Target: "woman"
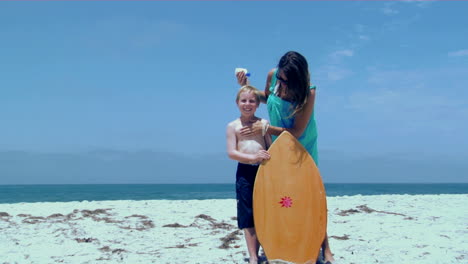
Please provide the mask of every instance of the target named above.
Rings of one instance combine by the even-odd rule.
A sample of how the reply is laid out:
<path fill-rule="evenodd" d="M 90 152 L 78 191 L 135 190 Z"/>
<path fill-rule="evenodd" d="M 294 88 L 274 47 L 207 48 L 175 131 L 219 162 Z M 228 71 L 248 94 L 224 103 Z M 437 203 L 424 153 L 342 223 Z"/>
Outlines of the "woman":
<path fill-rule="evenodd" d="M 241 134 L 245 136 L 260 133 L 270 133 L 273 137 L 273 141 L 284 131 L 290 132 L 302 144 L 312 157 L 318 166 L 317 135 L 317 130 L 314 115 L 314 106 L 316 90 L 316 86 L 310 86 L 310 78 L 307 60 L 299 53 L 294 51 L 290 51 L 281 57 L 277 68 L 272 69 L 268 74 L 265 90 L 262 94 L 262 102 L 267 104 L 268 111 L 271 125 L 265 127 L 259 122 L 250 127 L 247 126 L 241 129 Z M 322 250 L 325 264 L 331 264 L 335 263 L 328 241 L 327 234 L 322 244 Z M 241 86 L 249 84 L 244 72 L 240 72 L 236 74 L 238 82 Z"/>

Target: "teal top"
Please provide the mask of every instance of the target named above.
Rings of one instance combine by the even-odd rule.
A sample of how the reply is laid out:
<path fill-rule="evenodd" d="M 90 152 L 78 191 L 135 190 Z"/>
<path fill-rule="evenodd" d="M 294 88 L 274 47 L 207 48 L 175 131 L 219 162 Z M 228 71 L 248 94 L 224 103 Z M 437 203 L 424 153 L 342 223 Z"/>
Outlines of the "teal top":
<path fill-rule="evenodd" d="M 295 105 L 291 103 L 278 97 L 276 93 L 277 87 L 276 69 L 272 77 L 269 89 L 270 93 L 267 100 L 267 106 L 271 125 L 274 126 L 286 128 L 292 128 L 295 120 L 294 116 L 290 117 L 292 113 Z M 313 111 L 309 121 L 302 135 L 298 139 L 299 141 L 309 153 L 312 157 L 318 167 L 317 133 L 317 129 L 316 122 L 314 116 L 314 111 Z M 277 136 L 272 136 L 272 141 L 276 140 Z M 310 89 L 316 89 L 316 86 L 311 86 Z"/>

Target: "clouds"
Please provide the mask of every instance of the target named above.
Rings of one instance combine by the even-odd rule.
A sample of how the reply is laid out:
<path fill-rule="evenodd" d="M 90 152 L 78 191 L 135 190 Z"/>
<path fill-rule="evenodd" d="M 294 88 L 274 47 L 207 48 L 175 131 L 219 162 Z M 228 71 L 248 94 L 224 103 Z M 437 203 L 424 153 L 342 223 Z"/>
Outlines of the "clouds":
<path fill-rule="evenodd" d="M 348 41 L 343 42 L 347 44 L 330 51 L 324 58 L 325 62 L 316 72 L 317 79 L 320 81 L 327 81 L 336 82 L 348 78 L 354 74 L 354 70 L 349 65 L 355 58 L 357 51 L 370 42 L 371 38 L 368 33 L 369 27 L 362 24 L 359 23 L 351 25 L 348 29 L 343 29 L 344 32 L 348 32 L 347 37 Z"/>
<path fill-rule="evenodd" d="M 133 49 L 151 48 L 172 40 L 173 39 L 187 31 L 187 26 L 181 23 L 175 21 L 161 20 L 157 20 L 145 18 L 131 17 L 116 17 L 95 21 L 93 25 L 82 35 L 88 43 L 95 47 L 102 47 L 106 48 L 113 47 L 122 47 L 118 51 Z"/>
<path fill-rule="evenodd" d="M 432 4 L 432 3 L 436 1 L 424 0 L 404 0 L 400 1 L 390 2 L 385 2 L 383 7 L 379 9 L 382 13 L 388 16 L 392 16 L 400 14 L 400 7 L 405 4 L 408 5 L 408 4 L 416 7 L 417 8 L 425 8 Z"/>
<path fill-rule="evenodd" d="M 353 30 L 354 32 L 353 39 L 357 39 L 358 43 L 360 43 L 368 41 L 371 39 L 367 31 L 369 27 L 362 24 L 355 24 Z"/>
<path fill-rule="evenodd" d="M 384 7 L 380 10 L 386 15 L 395 15 L 399 13 L 399 11 L 394 7 L 396 2 L 388 2 L 384 4 Z"/>
<path fill-rule="evenodd" d="M 370 37 L 366 35 L 360 35 L 358 36 L 359 40 L 367 41 L 370 40 Z"/>
<path fill-rule="evenodd" d="M 339 81 L 351 75 L 352 75 L 353 71 L 343 66 L 344 59 L 350 58 L 354 56 L 354 51 L 350 49 L 342 49 L 334 51 L 329 54 L 327 59 L 327 63 L 321 67 L 319 69 L 316 74 L 319 80 Z"/>
<path fill-rule="evenodd" d="M 372 68 L 360 70 L 355 69 L 353 78 L 344 79 L 340 81 L 320 85 L 320 98 L 318 102 L 320 129 L 327 132 L 321 135 L 321 145 L 330 148 L 350 149 L 354 151 L 386 153 L 412 151 L 419 153 L 433 153 L 439 155 L 458 153 L 466 153 L 468 142 L 466 138 L 468 131 L 468 125 L 463 120 L 468 120 L 468 92 L 465 88 L 468 84 L 468 68 L 455 68 L 446 67 L 439 68 L 400 69 L 392 70 L 377 68 Z"/>
<path fill-rule="evenodd" d="M 353 71 L 349 69 L 344 68 L 337 66 L 331 65 L 327 65 L 317 73 L 323 77 L 321 78 L 325 77 L 330 81 L 338 81 L 346 78 L 351 75 L 352 75 Z"/>
<path fill-rule="evenodd" d="M 339 60 L 344 57 L 352 57 L 354 55 L 354 51 L 353 51 L 349 49 L 345 49 L 343 50 L 339 50 L 331 53 L 330 56 L 331 58 L 335 60 Z"/>
<path fill-rule="evenodd" d="M 457 57 L 468 56 L 468 49 L 464 49 L 462 50 L 455 51 L 453 52 L 449 52 L 448 55 L 450 57 Z"/>
<path fill-rule="evenodd" d="M 450 68 L 434 69 L 401 70 L 370 70 L 368 74 L 366 89 L 353 91 L 349 96 L 345 108 L 377 122 L 383 120 L 400 124 L 399 128 L 390 128 L 403 135 L 412 133 L 453 137 L 453 140 L 467 131 L 468 127 L 459 121 L 468 119 L 468 103 L 463 99 L 466 94 L 461 87 L 468 83 L 468 69 L 454 69 Z M 459 86 L 449 80 L 457 80 Z"/>
<path fill-rule="evenodd" d="M 435 2 L 438 2 L 435 0 L 403 0 L 400 2 L 410 4 L 416 5 L 415 6 L 420 8 L 424 8 L 428 7 Z"/>

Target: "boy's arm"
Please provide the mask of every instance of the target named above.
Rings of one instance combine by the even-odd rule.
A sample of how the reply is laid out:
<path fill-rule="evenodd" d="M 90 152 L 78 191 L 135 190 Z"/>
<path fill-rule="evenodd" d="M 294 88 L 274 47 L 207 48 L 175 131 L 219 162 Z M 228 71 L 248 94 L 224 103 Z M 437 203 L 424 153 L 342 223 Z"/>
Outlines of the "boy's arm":
<path fill-rule="evenodd" d="M 229 158 L 238 161 L 242 163 L 251 164 L 258 163 L 264 160 L 266 158 L 262 156 L 269 155 L 264 153 L 250 154 L 243 153 L 237 150 L 237 140 L 235 132 L 234 126 L 229 125 L 228 124 L 226 133 L 227 143 L 227 151 Z"/>

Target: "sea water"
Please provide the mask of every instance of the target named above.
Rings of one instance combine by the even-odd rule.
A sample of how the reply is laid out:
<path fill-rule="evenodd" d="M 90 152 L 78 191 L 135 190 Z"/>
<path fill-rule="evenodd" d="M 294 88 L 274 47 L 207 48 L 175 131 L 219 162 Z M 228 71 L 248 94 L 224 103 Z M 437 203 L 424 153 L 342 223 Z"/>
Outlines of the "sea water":
<path fill-rule="evenodd" d="M 235 184 L 97 184 L 75 185 L 69 185 L 0 185 L 0 203 L 41 202 L 93 201 L 104 200 L 191 200 L 195 199 L 199 200 L 212 199 L 235 199 Z M 430 194 L 464 194 L 468 193 L 468 183 L 415 184 L 400 184 L 348 183 L 325 183 L 326 195 L 329 197 L 337 196 L 399 194 L 419 195 Z"/>

